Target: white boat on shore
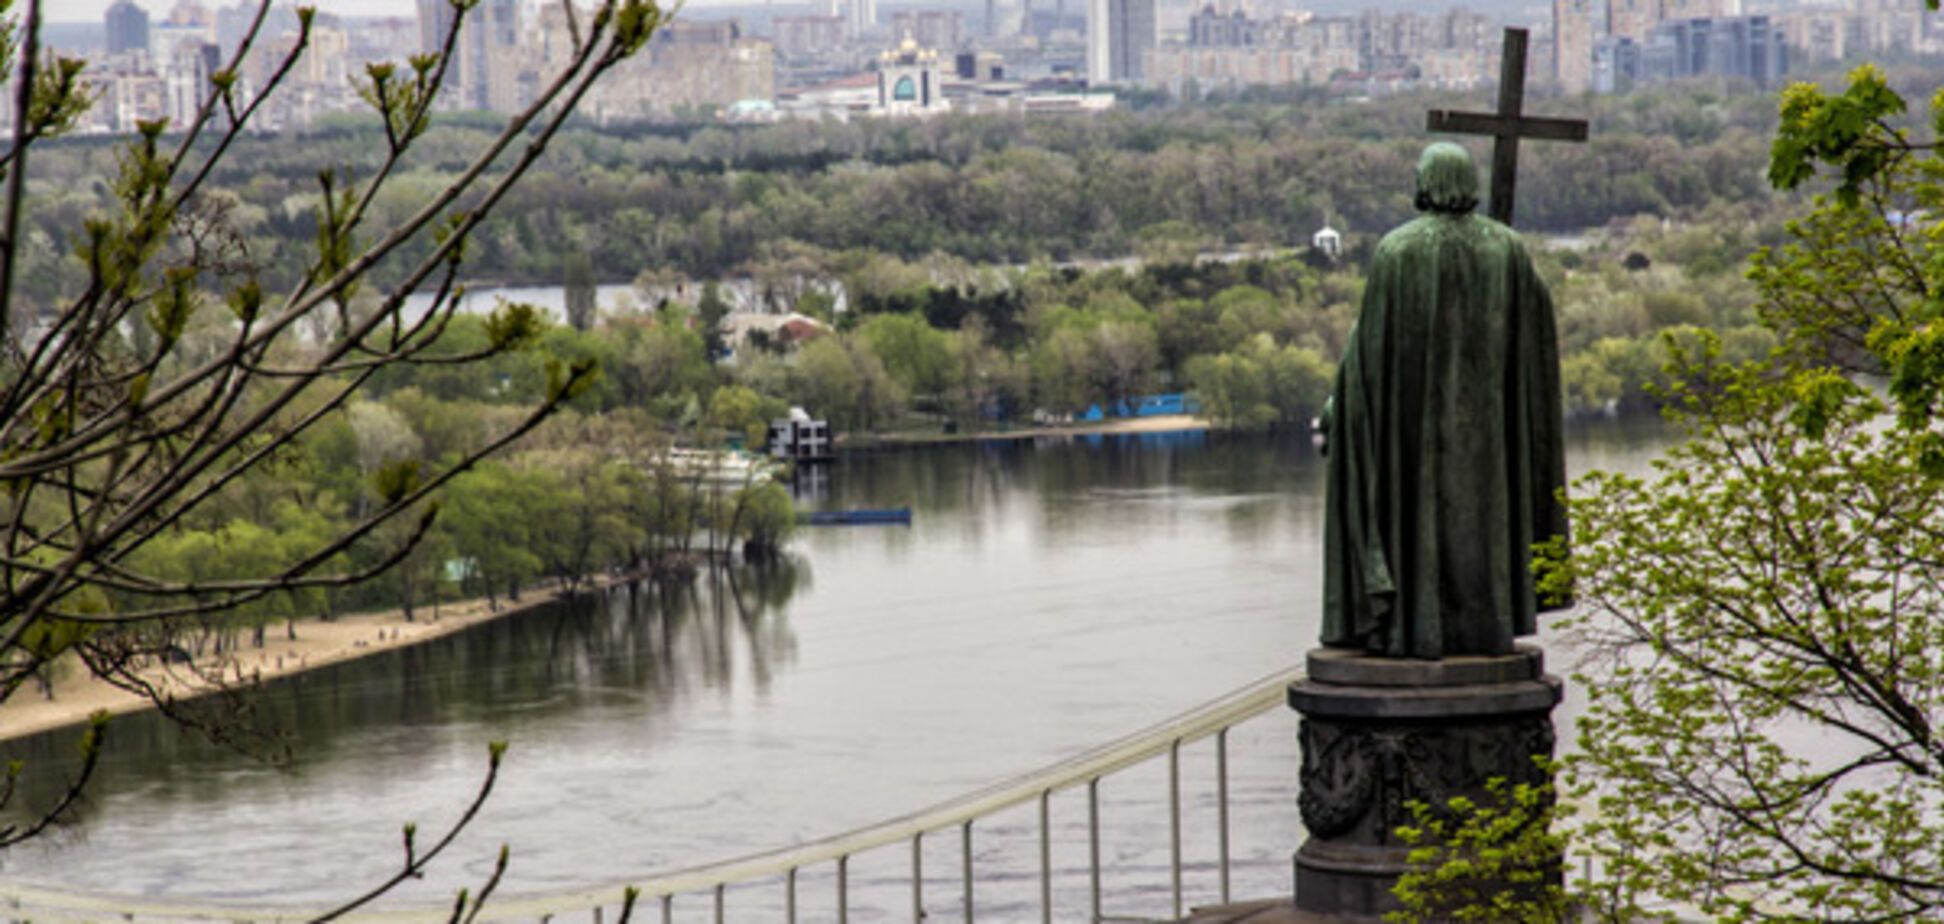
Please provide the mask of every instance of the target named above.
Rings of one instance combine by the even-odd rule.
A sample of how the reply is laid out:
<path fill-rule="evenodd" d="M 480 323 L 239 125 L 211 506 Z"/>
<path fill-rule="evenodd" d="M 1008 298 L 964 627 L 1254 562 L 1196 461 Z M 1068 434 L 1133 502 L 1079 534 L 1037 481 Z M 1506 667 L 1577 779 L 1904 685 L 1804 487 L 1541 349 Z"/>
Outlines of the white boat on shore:
<path fill-rule="evenodd" d="M 712 484 L 737 487 L 766 483 L 779 475 L 782 467 L 766 458 L 730 450 L 708 450 L 681 448 L 672 448 L 662 458 L 677 477 L 694 479 Z"/>

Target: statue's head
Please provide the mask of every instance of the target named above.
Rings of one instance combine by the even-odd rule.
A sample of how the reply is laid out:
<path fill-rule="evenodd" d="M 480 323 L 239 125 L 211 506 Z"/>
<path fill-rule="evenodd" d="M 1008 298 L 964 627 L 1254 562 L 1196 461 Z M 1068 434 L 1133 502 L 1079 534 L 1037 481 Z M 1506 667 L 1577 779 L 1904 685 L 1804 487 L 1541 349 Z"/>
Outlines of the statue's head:
<path fill-rule="evenodd" d="M 1446 214 L 1466 214 L 1478 205 L 1478 176 L 1472 159 L 1465 147 L 1449 142 L 1437 142 L 1427 146 L 1420 158 L 1417 168 L 1417 189 L 1415 203 L 1417 210 Z"/>

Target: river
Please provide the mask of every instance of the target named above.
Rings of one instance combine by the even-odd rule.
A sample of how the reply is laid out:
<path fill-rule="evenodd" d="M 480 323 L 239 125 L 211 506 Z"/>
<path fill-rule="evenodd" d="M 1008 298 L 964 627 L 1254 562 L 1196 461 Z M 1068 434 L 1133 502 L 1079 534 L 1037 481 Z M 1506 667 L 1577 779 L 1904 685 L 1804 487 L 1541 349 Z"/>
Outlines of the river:
<path fill-rule="evenodd" d="M 501 894 L 560 892 L 799 842 L 905 813 L 1137 730 L 1298 661 L 1317 635 L 1323 466 L 1308 441 L 1187 433 L 936 445 L 848 455 L 803 504 L 824 507 L 912 506 L 910 527 L 805 529 L 792 545 L 791 563 L 664 592 L 645 587 L 545 608 L 410 649 L 331 668 L 277 686 L 262 708 L 292 735 L 296 764 L 278 770 L 188 738 L 150 715 L 118 719 L 81 824 L 0 855 L 0 877 L 35 885 L 191 902 L 315 905 L 343 898 L 393 871 L 401 822 L 436 831 L 462 806 L 483 773 L 488 740 L 512 742 L 500 784 L 480 817 L 427 879 L 397 894 L 395 904 L 433 904 L 484 878 L 501 841 L 514 850 Z M 1290 853 L 1297 845 L 1295 716 L 1279 711 L 1238 728 L 1231 740 L 1237 897 L 1287 893 Z M 1101 785 L 1109 913 L 1159 915 L 1166 911 L 1166 770 L 1159 761 Z M 1035 813 L 1027 808 L 980 828 L 981 914 L 992 920 L 1024 919 L 1037 900 Z M 1199 744 L 1183 751 L 1190 905 L 1215 899 L 1211 750 Z M 1652 421 L 1598 424 L 1569 432 L 1571 466 L 1641 470 L 1667 436 Z M 854 920 L 906 918 L 909 852 L 892 849 L 851 861 Z M 1054 799 L 1060 920 L 1085 914 L 1085 796 Z M 956 836 L 927 839 L 927 898 L 940 920 L 957 915 Z M 44 769 L 72 754 L 71 732 L 0 747 Z M 780 892 L 770 884 L 730 891 L 731 921 L 768 915 Z M 829 909 L 830 871 L 807 872 L 802 907 Z M 708 901 L 697 896 L 682 911 L 702 916 Z"/>

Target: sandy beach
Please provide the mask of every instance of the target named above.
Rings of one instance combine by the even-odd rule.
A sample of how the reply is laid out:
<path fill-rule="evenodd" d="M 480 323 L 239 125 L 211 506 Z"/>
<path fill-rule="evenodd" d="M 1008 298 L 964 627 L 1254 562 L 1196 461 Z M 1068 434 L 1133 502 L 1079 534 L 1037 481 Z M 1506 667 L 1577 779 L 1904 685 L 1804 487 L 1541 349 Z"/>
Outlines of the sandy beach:
<path fill-rule="evenodd" d="M 403 609 L 341 615 L 328 621 L 316 616 L 296 621 L 296 639 L 289 639 L 282 622 L 267 627 L 263 648 L 248 646 L 197 660 L 196 667 L 203 672 L 221 671 L 222 676 L 269 680 L 435 639 L 484 622 L 503 618 L 558 600 L 558 590 L 534 588 L 523 593 L 517 605 L 503 600 L 495 612 L 484 598 L 440 604 L 416 607 L 413 621 L 407 621 Z M 152 708 L 151 701 L 93 677 L 78 661 L 64 663 L 48 698 L 34 682 L 24 685 L 0 706 L 0 741 L 83 723 L 94 712 L 106 709 L 112 716 Z M 201 682 L 194 670 L 156 665 L 143 673 L 148 682 L 184 697 L 197 695 Z M 596 589 L 616 582 L 613 578 L 597 579 Z"/>
<path fill-rule="evenodd" d="M 874 434 L 854 438 L 839 438 L 844 446 L 861 446 L 895 444 L 921 444 L 994 440 L 1011 440 L 1103 434 L 1132 434 L 1207 430 L 1211 427 L 1206 420 L 1192 415 L 1182 414 L 1108 420 L 1100 423 L 1080 423 L 949 434 L 935 431 Z"/>

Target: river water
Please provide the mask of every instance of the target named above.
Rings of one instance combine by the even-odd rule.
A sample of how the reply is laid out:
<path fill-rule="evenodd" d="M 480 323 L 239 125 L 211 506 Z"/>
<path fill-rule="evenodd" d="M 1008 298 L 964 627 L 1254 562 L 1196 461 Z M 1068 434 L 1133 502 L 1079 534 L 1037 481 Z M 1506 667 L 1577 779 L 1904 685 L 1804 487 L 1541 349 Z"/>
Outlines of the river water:
<path fill-rule="evenodd" d="M 910 527 L 805 529 L 785 567 L 729 574 L 674 593 L 645 587 L 543 608 L 421 646 L 323 670 L 275 688 L 262 709 L 290 733 L 297 761 L 274 769 L 182 735 L 150 715 L 119 719 L 81 824 L 0 855 L 0 877 L 42 886 L 191 902 L 318 905 L 349 896 L 396 868 L 399 824 L 419 820 L 422 839 L 454 818 L 483 774 L 488 741 L 511 741 L 500 784 L 478 819 L 425 880 L 398 892 L 394 905 L 431 905 L 484 878 L 500 842 L 513 846 L 502 895 L 566 891 L 801 842 L 891 817 L 1043 765 L 1145 727 L 1296 662 L 1316 637 L 1323 464 L 1307 441 L 1184 433 L 942 445 L 847 456 L 800 501 L 810 507 L 912 506 Z M 1290 854 L 1297 845 L 1295 717 L 1280 710 L 1240 726 L 1230 739 L 1236 896 L 1287 893 Z M 1165 761 L 1107 779 L 1101 790 L 1108 913 L 1162 916 L 1168 910 Z M 1029 806 L 978 828 L 979 908 L 987 921 L 1037 917 L 1037 812 Z M 1212 747 L 1183 749 L 1188 904 L 1216 899 Z M 851 913 L 859 921 L 908 918 L 909 850 L 894 849 L 853 859 Z M 1649 422 L 1590 426 L 1569 433 L 1571 466 L 1639 471 L 1667 436 Z M 1054 798 L 1057 920 L 1083 918 L 1087 895 L 1083 791 Z M 927 899 L 934 918 L 957 919 L 959 856 L 955 831 L 926 839 Z M 729 892 L 730 920 L 774 920 L 781 886 L 763 883 Z M 835 917 L 831 871 L 806 870 L 798 888 L 807 921 Z M 71 732 L 0 747 L 46 768 L 72 752 Z M 702 921 L 710 903 L 699 895 L 677 909 Z"/>

